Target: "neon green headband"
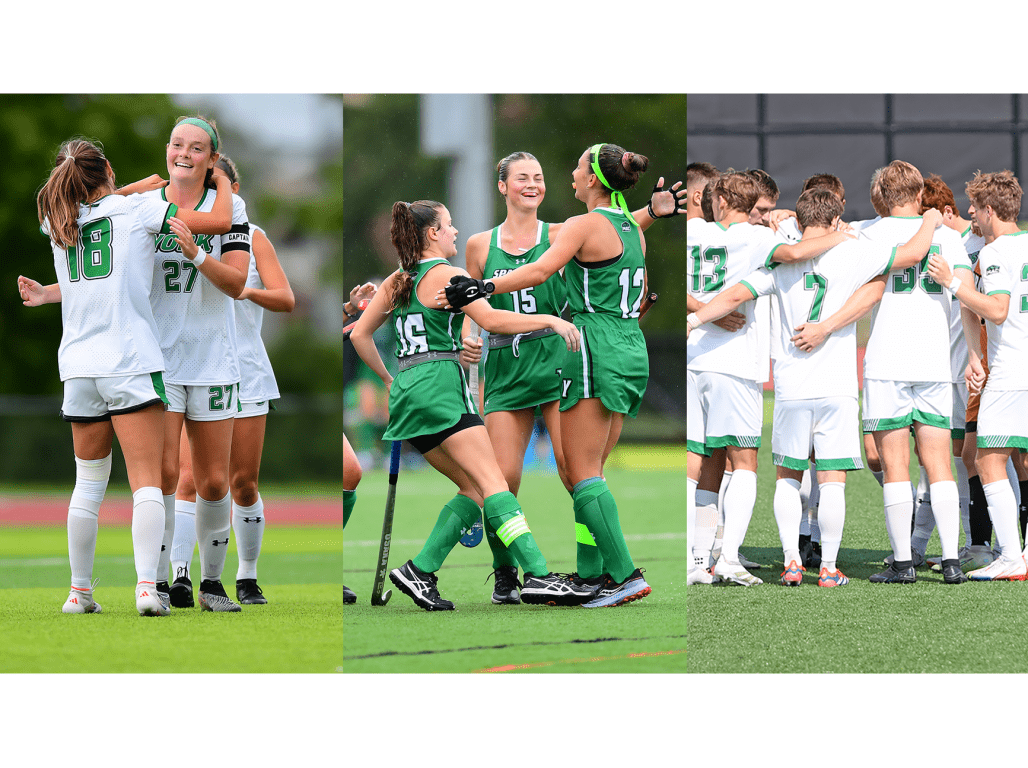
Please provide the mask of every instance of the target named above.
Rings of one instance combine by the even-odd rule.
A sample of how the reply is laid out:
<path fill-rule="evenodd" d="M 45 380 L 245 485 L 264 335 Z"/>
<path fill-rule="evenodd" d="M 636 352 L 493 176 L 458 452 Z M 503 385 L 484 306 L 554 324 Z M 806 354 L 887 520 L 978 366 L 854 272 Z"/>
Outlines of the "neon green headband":
<path fill-rule="evenodd" d="M 612 204 L 620 209 L 625 216 L 634 224 L 638 226 L 628 207 L 623 195 L 619 190 L 614 190 L 606 180 L 603 174 L 598 161 L 598 153 L 604 144 L 600 143 L 592 146 L 590 150 L 591 167 L 594 173 L 606 189 L 611 191 Z"/>
<path fill-rule="evenodd" d="M 212 126 L 204 120 L 200 118 L 186 118 L 177 123 L 175 127 L 185 124 L 193 125 L 202 129 L 208 134 L 211 140 L 213 151 L 218 152 L 218 140 L 217 135 Z"/>

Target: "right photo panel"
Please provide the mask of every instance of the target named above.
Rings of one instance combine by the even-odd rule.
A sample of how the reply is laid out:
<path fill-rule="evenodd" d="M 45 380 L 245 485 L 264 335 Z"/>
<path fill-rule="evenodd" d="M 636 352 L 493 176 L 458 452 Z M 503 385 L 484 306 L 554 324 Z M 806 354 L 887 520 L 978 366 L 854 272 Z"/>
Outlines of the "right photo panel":
<path fill-rule="evenodd" d="M 1006 634 L 1011 605 L 1024 597 L 1028 553 L 1028 239 L 1021 211 L 1028 101 L 1024 95 L 878 94 L 817 95 L 703 94 L 688 97 L 687 193 L 687 367 L 688 671 L 707 673 L 1024 672 L 1024 643 Z"/>

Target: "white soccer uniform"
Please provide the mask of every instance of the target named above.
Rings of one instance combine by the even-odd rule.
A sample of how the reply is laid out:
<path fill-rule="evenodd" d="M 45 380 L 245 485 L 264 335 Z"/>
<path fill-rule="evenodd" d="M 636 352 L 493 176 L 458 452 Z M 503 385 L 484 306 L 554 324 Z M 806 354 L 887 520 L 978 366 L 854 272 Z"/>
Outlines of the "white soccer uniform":
<path fill-rule="evenodd" d="M 82 377 L 105 377 L 164 371 L 165 367 L 149 297 L 153 274 L 152 249 L 154 234 L 168 231 L 166 222 L 178 209 L 172 204 L 135 195 L 125 196 L 111 194 L 91 204 L 81 206 L 78 220 L 79 240 L 75 247 L 65 249 L 51 242 L 55 268 L 60 287 L 63 331 L 59 352 L 60 380 Z M 45 221 L 41 230 L 48 235 L 48 225 Z"/>
<path fill-rule="evenodd" d="M 876 431 L 905 427 L 914 419 L 942 428 L 949 428 L 952 405 L 950 358 L 950 299 L 942 288 L 927 275 L 927 257 L 918 264 L 889 274 L 882 300 L 876 308 L 865 358 L 864 431 Z M 921 226 L 921 217 L 888 217 L 862 229 L 861 236 L 891 247 L 897 247 L 910 240 Z M 943 226 L 935 231 L 929 255 L 939 253 L 955 269 L 972 269 L 958 233 Z"/>
<path fill-rule="evenodd" d="M 963 438 L 966 426 L 966 411 L 968 394 L 964 374 L 969 361 L 969 354 L 963 331 L 959 300 L 952 295 L 950 311 L 950 345 L 951 377 L 953 396 L 953 407 L 951 423 L 951 434 L 954 439 Z M 961 239 L 972 267 L 977 263 L 978 255 L 985 242 L 982 236 L 973 234 L 970 227 L 961 234 Z"/>
<path fill-rule="evenodd" d="M 241 375 L 239 399 L 242 404 L 264 403 L 280 397 L 276 379 L 261 334 L 264 308 L 250 301 L 234 301 L 237 341 L 237 348 Z M 264 285 L 257 270 L 255 255 L 251 251 L 246 287 L 264 289 Z M 264 231 L 251 223 L 250 234 L 252 244 L 255 231 Z"/>

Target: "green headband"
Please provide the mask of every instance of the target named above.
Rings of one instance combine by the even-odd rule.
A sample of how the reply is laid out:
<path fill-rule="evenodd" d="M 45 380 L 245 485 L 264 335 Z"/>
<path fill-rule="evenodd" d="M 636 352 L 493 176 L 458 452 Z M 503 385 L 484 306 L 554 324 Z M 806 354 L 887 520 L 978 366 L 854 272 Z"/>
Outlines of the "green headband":
<path fill-rule="evenodd" d="M 601 143 L 593 145 L 590 149 L 591 167 L 593 171 L 605 188 L 611 191 L 612 204 L 619 208 L 622 212 L 634 225 L 639 226 L 629 209 L 622 193 L 618 190 L 614 190 L 606 180 L 599 165 L 598 156 L 600 150 L 604 144 Z"/>
<path fill-rule="evenodd" d="M 200 118 L 186 118 L 177 123 L 175 127 L 185 124 L 193 125 L 202 129 L 208 134 L 211 140 L 213 151 L 218 152 L 218 140 L 217 135 L 212 126 L 204 120 Z"/>

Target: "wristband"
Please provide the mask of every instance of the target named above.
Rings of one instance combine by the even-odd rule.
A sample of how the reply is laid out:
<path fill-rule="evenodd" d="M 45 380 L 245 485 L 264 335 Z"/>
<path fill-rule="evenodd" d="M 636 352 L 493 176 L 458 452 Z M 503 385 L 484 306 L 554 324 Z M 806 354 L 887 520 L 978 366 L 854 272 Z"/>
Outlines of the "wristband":
<path fill-rule="evenodd" d="M 347 301 L 343 306 L 342 310 L 345 316 L 351 319 L 357 317 L 356 313 L 352 314 L 346 311 L 345 306 L 351 302 Z"/>
<path fill-rule="evenodd" d="M 192 263 L 195 267 L 199 267 L 206 260 L 207 256 L 206 251 L 202 249 L 198 249 L 199 251 L 197 256 L 192 259 Z"/>
<path fill-rule="evenodd" d="M 961 285 L 961 281 L 955 274 L 948 285 L 949 289 L 952 294 L 955 294 Z"/>
<path fill-rule="evenodd" d="M 695 330 L 701 324 L 698 320 L 696 313 L 689 313 L 686 318 L 686 322 L 691 330 Z"/>

